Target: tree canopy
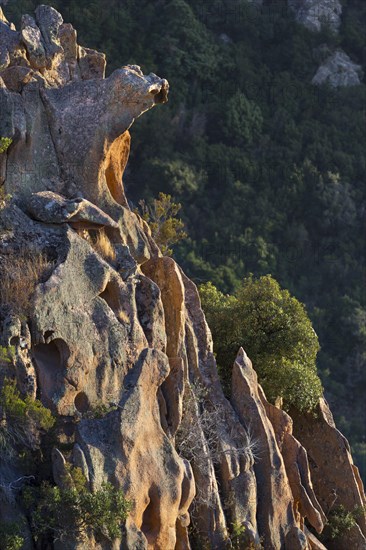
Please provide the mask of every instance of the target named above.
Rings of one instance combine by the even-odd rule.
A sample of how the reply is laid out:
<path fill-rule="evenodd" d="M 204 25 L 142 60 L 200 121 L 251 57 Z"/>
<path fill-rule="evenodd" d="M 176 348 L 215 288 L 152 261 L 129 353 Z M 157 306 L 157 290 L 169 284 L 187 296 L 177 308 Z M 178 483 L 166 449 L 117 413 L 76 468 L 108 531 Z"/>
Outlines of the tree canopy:
<path fill-rule="evenodd" d="M 203 308 L 213 335 L 214 346 L 220 373 L 224 386 L 228 389 L 230 382 L 232 366 L 239 348 L 243 347 L 252 360 L 268 399 L 273 402 L 279 397 L 283 398 L 285 408 L 292 406 L 300 410 L 310 411 L 315 407 L 322 392 L 322 386 L 316 370 L 316 357 L 319 350 L 318 338 L 313 328 L 304 306 L 286 290 L 281 289 L 277 281 L 269 275 L 256 279 L 252 276 L 246 277 L 234 295 L 224 295 L 210 282 L 199 287 Z"/>

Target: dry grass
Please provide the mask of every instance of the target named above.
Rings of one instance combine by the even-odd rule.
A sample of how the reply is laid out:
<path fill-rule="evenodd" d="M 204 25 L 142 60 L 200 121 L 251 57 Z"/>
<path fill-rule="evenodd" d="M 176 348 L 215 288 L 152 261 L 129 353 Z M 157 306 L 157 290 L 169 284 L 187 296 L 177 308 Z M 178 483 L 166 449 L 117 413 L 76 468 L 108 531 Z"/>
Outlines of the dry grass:
<path fill-rule="evenodd" d="M 45 281 L 50 274 L 53 264 L 47 259 L 45 255 L 38 253 L 33 253 L 25 248 L 17 252 L 13 252 L 1 256 L 0 261 L 0 271 L 1 275 L 0 282 L 0 305 L 5 305 L 10 307 L 13 312 L 21 316 L 27 317 L 31 312 L 31 305 L 32 297 L 36 288 L 37 284 Z"/>
<path fill-rule="evenodd" d="M 114 262 L 116 258 L 116 253 L 109 239 L 104 230 L 99 230 L 93 244 L 95 250 L 108 262 Z"/>
<path fill-rule="evenodd" d="M 126 312 L 121 309 L 117 312 L 117 314 L 116 315 L 119 321 L 124 324 L 130 324 L 130 320 L 129 317 Z"/>

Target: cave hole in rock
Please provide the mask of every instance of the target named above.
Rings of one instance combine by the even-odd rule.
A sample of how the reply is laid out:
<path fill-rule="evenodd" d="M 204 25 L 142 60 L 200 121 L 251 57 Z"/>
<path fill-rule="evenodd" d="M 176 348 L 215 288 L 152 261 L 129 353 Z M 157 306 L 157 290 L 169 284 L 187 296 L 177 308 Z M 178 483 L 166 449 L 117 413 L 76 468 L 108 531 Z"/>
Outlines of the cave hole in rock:
<path fill-rule="evenodd" d="M 75 396 L 74 403 L 75 407 L 80 413 L 84 413 L 88 411 L 90 408 L 90 402 L 88 397 L 85 392 L 81 391 Z"/>
<path fill-rule="evenodd" d="M 63 426 L 64 432 L 67 437 L 72 437 L 75 433 L 75 425 L 73 421 L 72 420 L 68 420 L 70 421 L 65 422 Z"/>
<path fill-rule="evenodd" d="M 10 340 L 9 344 L 11 345 L 9 346 L 17 347 L 17 346 L 20 342 L 20 337 L 18 336 L 13 336 Z"/>
<path fill-rule="evenodd" d="M 156 487 L 152 487 L 149 492 L 150 501 L 143 514 L 141 530 L 144 534 L 148 540 L 150 544 L 154 543 L 155 538 L 158 534 L 160 530 L 161 526 L 160 507 L 160 490 Z"/>
<path fill-rule="evenodd" d="M 120 322 L 125 323 L 129 323 L 129 318 L 127 314 L 124 310 L 121 303 L 121 289 L 116 281 L 110 280 L 103 291 L 99 296 L 101 298 L 106 302 L 117 318 Z"/>
<path fill-rule="evenodd" d="M 54 405 L 53 400 L 54 395 L 59 394 L 64 385 L 65 368 L 70 354 L 68 346 L 63 340 L 58 338 L 48 343 L 35 345 L 32 350 L 38 382 L 39 397 L 46 406 Z"/>

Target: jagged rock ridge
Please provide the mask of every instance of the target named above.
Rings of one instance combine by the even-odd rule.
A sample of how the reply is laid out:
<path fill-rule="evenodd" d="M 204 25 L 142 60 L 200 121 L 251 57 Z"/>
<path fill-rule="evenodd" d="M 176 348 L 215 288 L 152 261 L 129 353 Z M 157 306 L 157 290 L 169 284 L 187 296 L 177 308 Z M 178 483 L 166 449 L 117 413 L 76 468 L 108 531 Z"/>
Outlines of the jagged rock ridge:
<path fill-rule="evenodd" d="M 0 260 L 5 261 L 9 251 L 23 247 L 52 258 L 50 276 L 37 286 L 29 319 L 23 319 L 6 309 L 1 313 L 1 344 L 16 348 L 12 370 L 23 393 L 36 396 L 58 416 L 58 441 L 70 450 L 62 452 L 56 444 L 52 452 L 54 483 L 62 484 L 69 463 L 81 467 L 92 491 L 108 480 L 122 489 L 133 504 L 121 543 L 91 538 L 82 542 L 71 539 L 53 543 L 55 548 L 149 548 L 153 549 L 224 548 L 229 544 L 233 524 L 245 527 L 246 544 L 267 549 L 303 550 L 321 545 L 307 527 L 321 533 L 329 510 L 328 488 L 335 483 L 340 504 L 351 506 L 364 504 L 363 488 L 344 439 L 332 424 L 326 404 L 321 402 L 316 420 L 311 416 L 293 421 L 287 414 L 267 402 L 246 353 L 240 349 L 233 371 L 232 399 L 226 400 L 217 373 L 210 332 L 201 308 L 197 289 L 172 259 L 162 256 L 145 222 L 129 208 L 121 180 L 130 149 L 129 127 L 139 115 L 167 99 L 169 83 L 153 74 L 144 76 L 138 66 L 125 66 L 105 79 L 105 56 L 78 45 L 76 31 L 53 8 L 40 5 L 34 16 L 24 15 L 19 32 L 0 15 L 0 136 L 12 139 L 10 147 L 0 155 L 0 183 L 15 199 L 3 209 Z M 353 548 L 365 548 L 365 524 L 362 518 L 352 532 Z M 14 502 L 4 501 L 0 508 L 1 517 L 22 517 L 22 511 Z M 16 465 L 0 464 L 0 475 L 7 481 L 21 473 Z M 90 414 L 101 403 L 108 409 L 101 419 Z M 332 469 L 330 457 L 342 457 L 337 468 Z M 25 548 L 35 548 L 28 529 Z M 96 246 L 101 233 L 108 245 Z M 313 442 L 308 433 L 323 434 Z M 4 366 L 0 377 L 10 374 Z"/>

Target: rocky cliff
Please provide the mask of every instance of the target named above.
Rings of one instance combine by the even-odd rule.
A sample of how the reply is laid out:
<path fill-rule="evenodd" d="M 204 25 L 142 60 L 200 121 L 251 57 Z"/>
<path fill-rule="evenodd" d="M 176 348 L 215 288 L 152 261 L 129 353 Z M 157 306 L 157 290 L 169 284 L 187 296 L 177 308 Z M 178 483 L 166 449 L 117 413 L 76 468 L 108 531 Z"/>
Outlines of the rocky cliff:
<path fill-rule="evenodd" d="M 0 384 L 14 378 L 24 399 L 39 399 L 57 418 L 52 436 L 36 433 L 33 460 L 42 466 L 35 470 L 20 456 L 2 454 L 0 468 L 0 519 L 3 524 L 14 520 L 22 525 L 23 548 L 110 549 L 256 548 L 298 550 L 324 548 L 317 538 L 335 508 L 360 511 L 351 526 L 326 547 L 337 549 L 366 547 L 365 494 L 347 442 L 336 428 L 324 399 L 315 414 L 292 417 L 267 401 L 248 356 L 240 349 L 234 365 L 231 400 L 225 398 L 217 373 L 211 338 L 196 288 L 172 258 L 162 256 L 146 223 L 130 209 L 121 183 L 130 148 L 129 127 L 142 113 L 167 100 L 169 84 L 154 74 L 144 75 L 138 66 L 125 66 L 105 78 L 105 55 L 78 45 L 76 31 L 52 8 L 40 5 L 33 16 L 25 15 L 18 31 L 0 13 L 0 136 L 5 139 L 0 158 L 0 181 L 3 192 L 0 247 L 1 287 L 0 334 L 2 350 L 10 350 L 8 356 L 0 355 Z M 45 479 L 63 489 L 73 468 L 80 468 L 92 494 L 107 480 L 122 490 L 132 506 L 120 537 L 95 536 L 92 528 L 78 536 L 48 537 L 48 541 L 35 538 L 20 488 L 28 483 L 39 484 Z M 7 427 L 3 409 L 2 428 Z"/>

